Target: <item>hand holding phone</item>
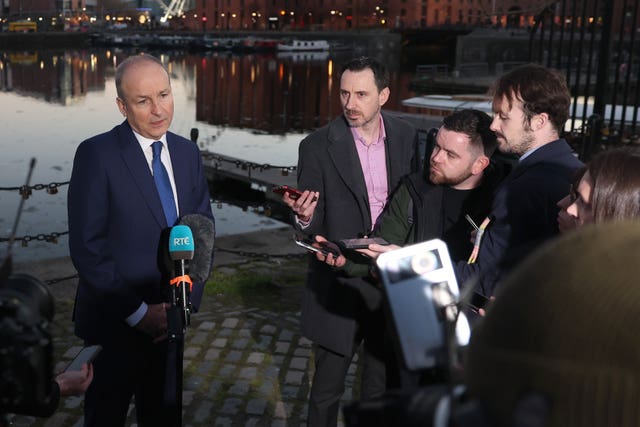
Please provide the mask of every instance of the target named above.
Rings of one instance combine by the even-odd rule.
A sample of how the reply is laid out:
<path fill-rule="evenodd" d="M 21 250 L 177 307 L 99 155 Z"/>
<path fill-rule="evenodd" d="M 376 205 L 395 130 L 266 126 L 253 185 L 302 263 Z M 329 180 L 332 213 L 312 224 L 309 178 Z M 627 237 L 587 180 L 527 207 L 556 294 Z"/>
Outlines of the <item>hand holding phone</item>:
<path fill-rule="evenodd" d="M 93 345 L 82 348 L 80 351 L 65 369 L 65 372 L 74 371 L 80 371 L 85 363 L 92 363 L 95 358 L 102 349 L 102 345 Z"/>
<path fill-rule="evenodd" d="M 474 291 L 471 297 L 471 301 L 468 304 L 471 310 L 477 313 L 479 313 L 480 309 L 484 309 L 487 304 L 489 303 L 490 299 L 484 295 Z"/>
<path fill-rule="evenodd" d="M 330 254 L 334 257 L 337 257 L 341 255 L 340 249 L 335 243 L 328 241 L 320 241 L 322 242 L 313 241 L 309 239 L 305 239 L 298 236 L 294 236 L 294 240 L 297 245 L 302 247 L 312 252 L 317 252 L 321 253 L 326 256 L 326 255 Z"/>
<path fill-rule="evenodd" d="M 294 200 L 298 199 L 302 196 L 303 192 L 293 187 L 285 185 L 281 185 L 273 188 L 272 191 L 277 194 L 283 195 L 287 193 L 288 193 L 290 198 Z M 312 200 L 312 201 L 316 201 L 317 197 L 314 196 Z"/>

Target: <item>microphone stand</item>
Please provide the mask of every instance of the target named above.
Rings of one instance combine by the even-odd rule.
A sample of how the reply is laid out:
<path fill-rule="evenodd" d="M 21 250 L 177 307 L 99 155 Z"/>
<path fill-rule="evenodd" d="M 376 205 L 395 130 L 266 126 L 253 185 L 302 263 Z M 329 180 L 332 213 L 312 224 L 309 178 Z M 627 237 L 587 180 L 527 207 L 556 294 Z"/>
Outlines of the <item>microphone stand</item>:
<path fill-rule="evenodd" d="M 184 338 L 186 331 L 186 326 L 190 324 L 191 303 L 189 299 L 190 295 L 191 280 L 185 270 L 185 259 L 175 260 L 176 277 L 170 281 L 171 291 L 171 297 L 170 306 L 167 310 L 167 325 L 168 341 L 164 399 L 166 404 L 174 407 L 175 419 L 172 425 L 178 427 L 182 426 L 182 396 L 183 374 L 184 344 Z"/>

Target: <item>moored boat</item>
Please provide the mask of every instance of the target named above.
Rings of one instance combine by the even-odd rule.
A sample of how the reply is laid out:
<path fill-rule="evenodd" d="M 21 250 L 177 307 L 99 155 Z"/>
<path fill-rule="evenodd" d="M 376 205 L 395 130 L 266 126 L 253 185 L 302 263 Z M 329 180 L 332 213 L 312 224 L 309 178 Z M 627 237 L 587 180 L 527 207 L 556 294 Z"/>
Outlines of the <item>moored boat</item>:
<path fill-rule="evenodd" d="M 277 49 L 280 51 L 322 51 L 331 49 L 329 43 L 325 40 L 291 40 L 284 43 L 278 44 Z"/>

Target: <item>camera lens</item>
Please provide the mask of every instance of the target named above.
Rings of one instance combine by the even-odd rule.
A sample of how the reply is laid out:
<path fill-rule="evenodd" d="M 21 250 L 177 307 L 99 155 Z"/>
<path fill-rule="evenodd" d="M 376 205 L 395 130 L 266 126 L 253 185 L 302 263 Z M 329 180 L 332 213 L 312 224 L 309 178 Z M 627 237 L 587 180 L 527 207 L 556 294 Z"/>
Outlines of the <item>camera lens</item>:
<path fill-rule="evenodd" d="M 54 307 L 53 298 L 48 288 L 44 283 L 32 276 L 25 274 L 14 274 L 7 280 L 4 288 L 6 292 L 10 293 L 19 300 L 26 306 L 30 308 L 31 313 L 36 314 L 50 321 L 53 319 L 54 311 Z"/>
<path fill-rule="evenodd" d="M 413 270 L 416 274 L 421 275 L 430 272 L 434 270 L 438 267 L 438 261 L 437 257 L 433 252 L 429 251 L 414 256 L 411 261 L 411 265 Z"/>

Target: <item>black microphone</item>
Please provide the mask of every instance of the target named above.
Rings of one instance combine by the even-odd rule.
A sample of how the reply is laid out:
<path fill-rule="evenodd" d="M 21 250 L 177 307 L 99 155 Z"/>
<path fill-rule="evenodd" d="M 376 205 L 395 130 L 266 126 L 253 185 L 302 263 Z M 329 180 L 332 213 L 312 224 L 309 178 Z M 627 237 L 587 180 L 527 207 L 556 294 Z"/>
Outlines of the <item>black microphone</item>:
<path fill-rule="evenodd" d="M 185 268 L 185 261 L 190 260 L 194 257 L 194 245 L 193 236 L 190 228 L 185 225 L 177 225 L 171 228 L 169 239 L 169 254 L 175 265 L 175 276 L 170 282 L 172 293 L 171 303 L 173 307 L 179 307 L 182 311 L 182 332 L 184 333 L 186 325 L 190 322 L 190 297 L 192 281 Z"/>
<path fill-rule="evenodd" d="M 178 224 L 189 226 L 193 233 L 194 243 L 195 248 L 193 258 L 189 264 L 189 273 L 193 282 L 193 287 L 191 297 L 192 308 L 197 312 L 204 290 L 204 286 L 210 275 L 213 262 L 213 254 L 215 235 L 215 225 L 213 219 L 201 214 L 188 214 L 179 219 Z"/>

